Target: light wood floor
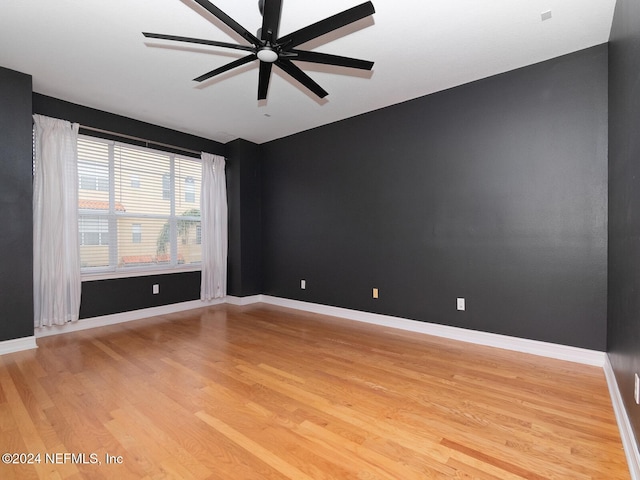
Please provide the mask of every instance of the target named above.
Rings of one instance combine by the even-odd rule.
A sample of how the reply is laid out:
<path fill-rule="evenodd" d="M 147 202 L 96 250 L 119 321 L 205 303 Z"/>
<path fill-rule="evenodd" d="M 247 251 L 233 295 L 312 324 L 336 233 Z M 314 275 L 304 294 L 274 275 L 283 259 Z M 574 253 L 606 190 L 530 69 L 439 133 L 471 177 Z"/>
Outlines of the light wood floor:
<path fill-rule="evenodd" d="M 39 339 L 39 349 L 0 357 L 0 451 L 41 455 L 39 465 L 0 465 L 1 479 L 57 478 L 128 479 L 383 479 L 629 479 L 628 471 L 602 369 L 256 304 L 250 307 L 222 306 Z"/>

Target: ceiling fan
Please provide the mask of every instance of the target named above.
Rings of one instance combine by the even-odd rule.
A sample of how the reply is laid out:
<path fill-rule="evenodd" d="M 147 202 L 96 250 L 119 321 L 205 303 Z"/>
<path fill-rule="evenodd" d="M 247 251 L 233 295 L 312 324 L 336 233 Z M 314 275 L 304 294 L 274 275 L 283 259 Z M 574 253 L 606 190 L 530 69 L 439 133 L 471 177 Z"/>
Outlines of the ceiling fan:
<path fill-rule="evenodd" d="M 258 100 L 266 99 L 272 68 L 274 64 L 318 96 L 323 99 L 328 93 L 291 61 L 301 61 L 367 70 L 372 70 L 373 62 L 329 54 L 296 49 L 297 46 L 366 17 L 375 13 L 373 3 L 369 1 L 315 23 L 279 38 L 278 33 L 283 0 L 259 0 L 259 9 L 263 17 L 262 26 L 255 36 L 208 0 L 194 0 L 200 5 L 249 42 L 252 45 L 244 45 L 179 36 L 142 32 L 146 38 L 151 38 L 208 45 L 246 51 L 250 54 L 195 78 L 194 81 L 201 82 L 208 79 L 255 60 L 260 60 L 259 71 Z"/>

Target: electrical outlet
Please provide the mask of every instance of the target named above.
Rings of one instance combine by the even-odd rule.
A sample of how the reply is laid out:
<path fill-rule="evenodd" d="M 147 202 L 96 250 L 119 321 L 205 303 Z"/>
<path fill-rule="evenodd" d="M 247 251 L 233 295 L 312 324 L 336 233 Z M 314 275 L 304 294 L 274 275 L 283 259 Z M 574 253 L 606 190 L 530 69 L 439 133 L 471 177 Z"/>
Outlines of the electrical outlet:
<path fill-rule="evenodd" d="M 636 404 L 640 404 L 640 378 L 636 372 L 635 376 L 634 393 L 634 397 Z"/>
<path fill-rule="evenodd" d="M 457 310 L 460 311 L 465 311 L 466 308 L 465 299 L 460 297 L 458 298 L 457 299 Z"/>
<path fill-rule="evenodd" d="M 152 287 L 152 293 L 155 294 L 159 294 L 159 284 L 154 284 Z"/>
<path fill-rule="evenodd" d="M 379 297 L 379 292 L 378 288 L 373 288 L 373 290 L 372 294 L 374 299 L 378 299 Z"/>
<path fill-rule="evenodd" d="M 304 280 L 301 280 L 300 284 L 300 288 L 302 289 L 306 289 L 306 280 L 302 279 Z"/>

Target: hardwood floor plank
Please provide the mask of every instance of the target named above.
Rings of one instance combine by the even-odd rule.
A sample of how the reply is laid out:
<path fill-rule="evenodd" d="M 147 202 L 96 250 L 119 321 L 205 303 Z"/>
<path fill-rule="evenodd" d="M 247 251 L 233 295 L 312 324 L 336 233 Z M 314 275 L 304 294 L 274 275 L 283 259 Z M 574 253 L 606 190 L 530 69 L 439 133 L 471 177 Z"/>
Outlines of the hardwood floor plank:
<path fill-rule="evenodd" d="M 579 473 L 574 469 L 568 469 L 561 465 L 552 465 L 543 469 L 537 467 L 531 468 L 525 465 L 530 463 L 527 461 L 522 462 L 522 456 L 514 462 L 501 458 L 494 454 L 491 450 L 487 449 L 480 450 L 445 438 L 442 442 L 447 447 L 455 450 L 469 457 L 475 458 L 485 464 L 489 464 L 516 475 L 529 480 L 535 480 L 556 479 L 560 480 L 569 478 L 577 480 L 582 480 L 589 479 L 590 477 Z"/>
<path fill-rule="evenodd" d="M 527 479 L 626 480 L 629 474 L 602 369 L 260 304 L 244 307 L 223 305 L 38 339 L 39 349 L 0 356 L 0 452 L 98 455 L 99 464 L 66 460 L 29 465 L 0 465 L 0 478 L 121 479 L 295 480 L 446 479 L 517 480 Z"/>
<path fill-rule="evenodd" d="M 29 412 L 29 401 L 25 404 L 24 399 L 20 397 L 19 388 L 21 390 L 20 379 L 15 376 L 16 370 L 15 365 L 12 361 L 7 362 L 3 362 L 0 356 L 0 360 L 3 368 L 0 369 L 0 385 L 4 393 L 25 449 L 24 451 L 14 452 L 10 451 L 1 453 L 17 453 L 34 454 L 47 451 L 47 447 L 42 439 L 41 434 L 33 420 Z M 38 462 L 32 464 L 39 478 L 48 478 L 51 472 L 46 465 Z M 75 465 L 65 465 L 58 472 L 62 478 L 67 478 L 71 475 L 77 472 Z M 30 409 L 34 410 L 32 404 Z"/>
<path fill-rule="evenodd" d="M 312 480 L 310 477 L 292 465 L 275 455 L 265 447 L 239 432 L 215 417 L 204 412 L 197 412 L 195 416 L 219 432 L 231 441 L 243 448 L 250 454 L 255 456 L 281 473 L 287 478 L 293 478 L 301 480 Z"/>
<path fill-rule="evenodd" d="M 487 464 L 472 461 L 471 464 L 452 458 L 446 463 L 449 465 L 457 472 L 456 478 L 462 479 L 491 480 L 522 480 L 522 476 L 516 476 L 502 470 L 496 469 L 497 475 L 486 471 L 482 468 L 487 468 Z M 475 463 L 481 468 L 476 468 L 473 464 Z"/>

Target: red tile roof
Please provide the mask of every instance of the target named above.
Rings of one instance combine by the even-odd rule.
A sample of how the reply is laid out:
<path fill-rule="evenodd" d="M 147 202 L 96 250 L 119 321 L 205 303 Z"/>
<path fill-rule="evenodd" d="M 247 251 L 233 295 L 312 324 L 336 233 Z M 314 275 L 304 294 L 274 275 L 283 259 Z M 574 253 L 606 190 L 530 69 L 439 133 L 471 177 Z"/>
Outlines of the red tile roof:
<path fill-rule="evenodd" d="M 166 263 L 170 262 L 170 254 L 158 254 L 156 257 L 156 261 L 159 263 Z M 178 263 L 184 263 L 184 259 L 183 255 L 179 253 L 177 256 L 177 259 Z"/>
<path fill-rule="evenodd" d="M 80 199 L 79 202 L 79 209 L 105 210 L 109 210 L 109 201 L 94 200 Z M 121 203 L 117 202 L 115 204 L 115 211 L 125 212 L 126 211 L 124 207 Z"/>
<path fill-rule="evenodd" d="M 168 263 L 170 260 L 170 254 L 159 254 L 155 257 L 151 255 L 137 255 L 121 256 L 121 264 L 124 265 L 151 264 L 154 263 Z M 182 254 L 178 254 L 177 259 L 179 264 L 184 263 L 184 258 Z"/>
<path fill-rule="evenodd" d="M 132 255 L 128 256 L 122 256 L 122 262 L 124 265 L 137 264 L 147 264 L 154 263 L 154 257 L 151 255 Z"/>

